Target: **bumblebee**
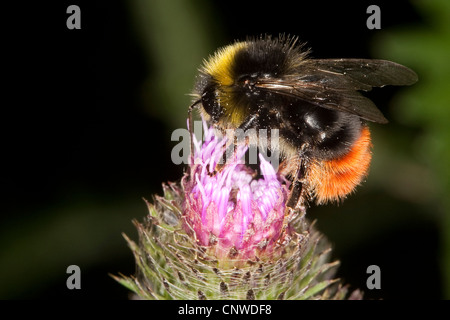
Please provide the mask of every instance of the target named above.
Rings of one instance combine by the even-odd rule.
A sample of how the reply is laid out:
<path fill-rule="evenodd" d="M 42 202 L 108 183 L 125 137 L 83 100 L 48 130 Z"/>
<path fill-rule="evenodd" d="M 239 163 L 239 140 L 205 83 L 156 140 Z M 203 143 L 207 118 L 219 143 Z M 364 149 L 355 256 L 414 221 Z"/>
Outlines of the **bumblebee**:
<path fill-rule="evenodd" d="M 203 64 L 195 86 L 193 106 L 199 106 L 203 117 L 220 129 L 257 129 L 278 130 L 281 161 L 279 172 L 291 179 L 291 194 L 287 205 L 291 208 L 297 207 L 314 198 L 317 204 L 342 200 L 360 184 L 367 174 L 371 160 L 371 137 L 366 121 L 384 124 L 387 120 L 371 100 L 359 93 L 387 85 L 411 85 L 418 80 L 416 73 L 407 67 L 390 61 L 366 59 L 311 59 L 304 45 L 297 43 L 297 38 L 262 36 L 231 44 L 220 49 Z"/>

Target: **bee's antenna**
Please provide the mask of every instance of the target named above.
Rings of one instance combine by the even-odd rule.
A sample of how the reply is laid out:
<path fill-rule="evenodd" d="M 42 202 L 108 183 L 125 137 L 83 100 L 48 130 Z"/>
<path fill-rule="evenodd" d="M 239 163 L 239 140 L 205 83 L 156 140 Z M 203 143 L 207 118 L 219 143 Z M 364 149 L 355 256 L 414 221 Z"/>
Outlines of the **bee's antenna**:
<path fill-rule="evenodd" d="M 189 128 L 188 127 L 190 134 L 190 150 L 191 164 L 193 164 L 194 160 L 194 150 L 193 135 L 194 133 L 193 128 L 194 124 L 193 123 L 193 119 L 192 112 L 195 106 L 201 102 L 201 98 L 197 100 L 194 103 L 189 106 L 188 110 Z"/>

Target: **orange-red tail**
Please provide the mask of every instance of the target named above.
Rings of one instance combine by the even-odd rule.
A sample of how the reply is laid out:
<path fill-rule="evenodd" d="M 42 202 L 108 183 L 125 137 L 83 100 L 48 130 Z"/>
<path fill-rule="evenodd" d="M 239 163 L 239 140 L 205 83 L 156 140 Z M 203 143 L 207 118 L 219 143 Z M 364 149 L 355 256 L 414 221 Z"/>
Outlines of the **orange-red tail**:
<path fill-rule="evenodd" d="M 316 203 L 321 204 L 330 201 L 338 201 L 344 198 L 355 189 L 356 186 L 360 184 L 368 172 L 371 160 L 371 146 L 370 132 L 368 127 L 363 127 L 360 136 L 347 154 L 337 159 L 322 161 L 316 161 L 311 164 L 308 171 L 309 188 L 311 195 L 315 196 Z"/>

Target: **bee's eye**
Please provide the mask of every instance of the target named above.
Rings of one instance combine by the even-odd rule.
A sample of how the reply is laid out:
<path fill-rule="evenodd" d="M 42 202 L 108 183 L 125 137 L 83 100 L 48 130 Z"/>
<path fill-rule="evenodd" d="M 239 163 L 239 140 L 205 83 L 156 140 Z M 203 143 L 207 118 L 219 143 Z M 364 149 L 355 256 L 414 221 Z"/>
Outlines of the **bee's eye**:
<path fill-rule="evenodd" d="M 208 86 L 210 87 L 206 87 L 202 94 L 201 99 L 202 105 L 205 111 L 212 117 L 213 121 L 218 121 L 219 117 L 222 115 L 223 111 L 221 108 L 217 90 L 212 86 Z"/>

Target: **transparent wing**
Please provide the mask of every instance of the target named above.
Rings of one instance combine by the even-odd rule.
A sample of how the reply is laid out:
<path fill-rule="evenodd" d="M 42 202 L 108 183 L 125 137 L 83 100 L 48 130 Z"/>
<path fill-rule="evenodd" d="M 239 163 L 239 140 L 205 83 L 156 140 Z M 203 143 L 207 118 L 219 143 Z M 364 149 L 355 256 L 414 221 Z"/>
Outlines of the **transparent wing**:
<path fill-rule="evenodd" d="M 382 87 L 386 85 L 410 85 L 414 83 L 418 80 L 417 74 L 409 68 L 394 62 L 384 60 L 364 59 L 317 59 L 315 60 L 307 60 L 305 66 L 307 70 L 315 70 L 315 74 L 327 79 L 329 83 L 339 87 L 339 84 L 358 90 L 370 91 L 372 87 Z"/>
<path fill-rule="evenodd" d="M 315 60 L 306 60 L 299 68 L 299 75 L 286 77 L 279 79 L 261 79 L 255 86 L 281 94 L 288 95 L 324 108 L 348 112 L 359 116 L 365 120 L 382 123 L 387 123 L 386 119 L 371 100 L 363 96 L 357 91 L 369 91 L 374 87 L 382 87 L 386 85 L 410 85 L 417 81 L 417 74 L 409 68 L 393 62 L 382 60 L 358 59 L 319 59 Z"/>

